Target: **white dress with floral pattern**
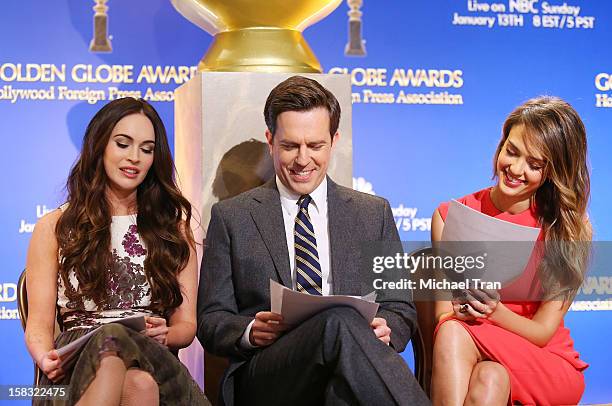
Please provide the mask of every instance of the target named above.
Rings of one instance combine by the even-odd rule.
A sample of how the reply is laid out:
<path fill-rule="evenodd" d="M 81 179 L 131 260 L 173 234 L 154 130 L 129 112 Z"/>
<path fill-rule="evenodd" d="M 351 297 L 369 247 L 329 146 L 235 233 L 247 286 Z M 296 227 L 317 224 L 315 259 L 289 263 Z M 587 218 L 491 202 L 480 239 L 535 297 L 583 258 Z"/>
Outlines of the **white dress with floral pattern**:
<path fill-rule="evenodd" d="M 140 314 L 149 315 L 153 314 L 149 309 L 151 302 L 151 289 L 144 270 L 144 263 L 147 253 L 146 249 L 140 239 L 137 230 L 136 215 L 113 216 L 111 226 L 111 239 L 112 265 L 108 272 L 107 279 L 107 301 L 100 307 L 92 300 L 83 296 L 71 302 L 66 295 L 66 288 L 61 277 L 58 277 L 58 298 L 57 303 L 65 330 L 88 327 L 93 327 L 113 321 L 119 318 Z M 68 289 L 78 292 L 78 281 L 72 272 L 69 277 L 70 285 Z"/>

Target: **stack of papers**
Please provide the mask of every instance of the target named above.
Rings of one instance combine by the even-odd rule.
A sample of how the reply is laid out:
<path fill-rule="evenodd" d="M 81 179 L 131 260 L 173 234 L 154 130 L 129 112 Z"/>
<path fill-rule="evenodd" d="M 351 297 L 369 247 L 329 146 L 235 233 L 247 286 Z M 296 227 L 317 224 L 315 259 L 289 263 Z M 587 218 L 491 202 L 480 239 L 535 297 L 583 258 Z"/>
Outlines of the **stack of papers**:
<path fill-rule="evenodd" d="M 88 333 L 66 345 L 58 349 L 57 352 L 60 358 L 62 368 L 66 369 L 69 366 L 76 360 L 76 356 L 81 348 L 86 344 L 89 339 L 100 326 L 94 328 Z M 136 315 L 112 321 L 112 323 L 118 323 L 139 332 L 146 329 L 145 317 L 142 315 Z"/>
<path fill-rule="evenodd" d="M 494 218 L 462 204 L 455 200 L 451 200 L 441 239 L 443 242 L 441 246 L 445 253 L 454 256 L 474 254 L 473 250 L 477 247 L 478 253 L 486 252 L 486 274 L 487 280 L 500 282 L 505 285 L 519 277 L 525 270 L 540 232 L 539 228 L 523 226 Z M 477 244 L 471 244 L 467 242 L 480 242 Z"/>
<path fill-rule="evenodd" d="M 290 325 L 296 325 L 320 312 L 334 307 L 343 306 L 347 306 L 356 310 L 371 324 L 379 308 L 379 304 L 375 303 L 376 297 L 376 293 L 374 292 L 362 297 L 338 295 L 322 296 L 298 292 L 288 288 L 270 279 L 271 305 L 271 311 L 279 314 L 283 316 L 283 322 Z"/>

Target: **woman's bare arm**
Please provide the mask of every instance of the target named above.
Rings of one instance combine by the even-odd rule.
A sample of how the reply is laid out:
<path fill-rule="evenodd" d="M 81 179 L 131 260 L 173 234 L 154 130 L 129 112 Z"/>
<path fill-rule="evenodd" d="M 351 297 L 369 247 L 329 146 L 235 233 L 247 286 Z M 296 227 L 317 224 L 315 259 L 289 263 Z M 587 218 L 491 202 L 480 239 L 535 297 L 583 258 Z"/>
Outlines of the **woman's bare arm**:
<path fill-rule="evenodd" d="M 529 319 L 513 312 L 501 303 L 497 305 L 495 311 L 489 316 L 489 320 L 509 331 L 516 333 L 534 344 L 541 347 L 545 346 L 555 333 L 561 322 L 571 303 L 570 301 L 565 302 L 559 301 L 548 301 L 542 303 L 536 312 L 533 318 Z"/>
<path fill-rule="evenodd" d="M 178 278 L 183 297 L 183 303 L 171 314 L 169 322 L 169 329 L 167 337 L 167 346 L 174 349 L 184 348 L 191 344 L 196 334 L 196 308 L 198 280 L 197 265 L 197 257 L 195 249 L 192 245 L 190 248 L 190 256 L 187 264 L 183 270 L 179 273 Z"/>
<path fill-rule="evenodd" d="M 49 352 L 54 349 L 54 334 L 56 310 L 58 267 L 58 244 L 55 235 L 55 226 L 61 214 L 61 210 L 55 210 L 41 218 L 36 225 L 28 249 L 26 264 L 26 278 L 28 309 L 28 316 L 25 334 L 26 345 L 33 359 L 45 373 L 55 369 L 57 362 L 53 362 L 50 367 Z"/>

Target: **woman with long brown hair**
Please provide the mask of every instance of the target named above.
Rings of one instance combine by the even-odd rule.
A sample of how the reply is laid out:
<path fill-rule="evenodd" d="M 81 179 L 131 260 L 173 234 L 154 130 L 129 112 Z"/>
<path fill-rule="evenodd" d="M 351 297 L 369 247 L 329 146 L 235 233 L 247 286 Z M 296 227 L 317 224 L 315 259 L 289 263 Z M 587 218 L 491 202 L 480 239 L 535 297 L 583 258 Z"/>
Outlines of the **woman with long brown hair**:
<path fill-rule="evenodd" d="M 27 257 L 27 284 L 29 311 L 26 330 L 26 343 L 29 351 L 44 375 L 41 384 L 68 384 L 68 404 L 208 404 L 207 400 L 175 354 L 181 348 L 188 346 L 195 336 L 197 276 L 196 257 L 190 225 L 191 205 L 180 193 L 174 179 L 174 167 L 164 125 L 154 108 L 142 99 L 125 98 L 109 102 L 94 116 L 86 131 L 80 156 L 71 171 L 67 183 L 68 198 L 64 205 L 40 219 L 34 230 Z M 64 363 L 56 350 L 88 333 L 94 327 L 98 327 L 73 362 Z M 146 329 L 141 333 L 111 321 L 135 315 L 145 315 Z M 64 331 L 53 341 L 56 308 Z"/>
<path fill-rule="evenodd" d="M 508 291 L 491 292 L 473 291 L 471 296 L 436 303 L 437 328 L 435 337 L 432 393 L 433 405 L 497 405 L 510 404 L 543 405 L 577 404 L 584 390 L 583 371 L 588 365 L 579 358 L 563 319 L 583 279 L 587 264 L 592 233 L 586 210 L 590 191 L 585 127 L 577 113 L 567 102 L 553 97 L 540 97 L 528 101 L 514 110 L 503 124 L 502 138 L 495 153 L 494 170 L 495 185 L 459 199 L 460 203 L 493 217 L 525 226 L 541 228 L 532 259 L 529 293 L 519 297 L 509 297 Z M 432 221 L 432 241 L 440 241 L 449 205 L 443 202 L 435 212 Z"/>

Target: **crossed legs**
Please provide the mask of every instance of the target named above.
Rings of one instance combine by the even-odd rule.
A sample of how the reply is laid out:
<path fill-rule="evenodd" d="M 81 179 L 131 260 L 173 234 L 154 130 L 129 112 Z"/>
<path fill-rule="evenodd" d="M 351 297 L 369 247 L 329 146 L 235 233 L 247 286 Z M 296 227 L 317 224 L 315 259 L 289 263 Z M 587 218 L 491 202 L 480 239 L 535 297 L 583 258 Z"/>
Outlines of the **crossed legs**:
<path fill-rule="evenodd" d="M 261 405 L 310 405 L 314 404 L 337 405 L 369 404 L 386 405 L 426 405 L 430 403 L 402 358 L 391 348 L 377 339 L 366 321 L 353 308 L 339 307 L 321 312 L 280 337 L 274 344 L 259 351 L 245 364 L 236 371 L 236 404 Z"/>
<path fill-rule="evenodd" d="M 117 356 L 116 352 L 107 352 L 102 354 L 100 364 L 95 377 L 76 404 L 80 406 L 97 405 L 123 405 L 128 406 L 141 404 L 150 405 L 159 405 L 159 393 L 157 384 L 152 376 L 147 372 L 137 369 L 126 369 L 123 360 Z"/>
<path fill-rule="evenodd" d="M 509 376 L 506 370 L 501 364 L 486 359 L 475 344 L 471 336 L 460 323 L 451 320 L 443 323 L 439 328 L 434 345 L 432 387 L 432 400 L 434 405 L 503 405 L 507 404 L 510 391 L 510 383 Z"/>

